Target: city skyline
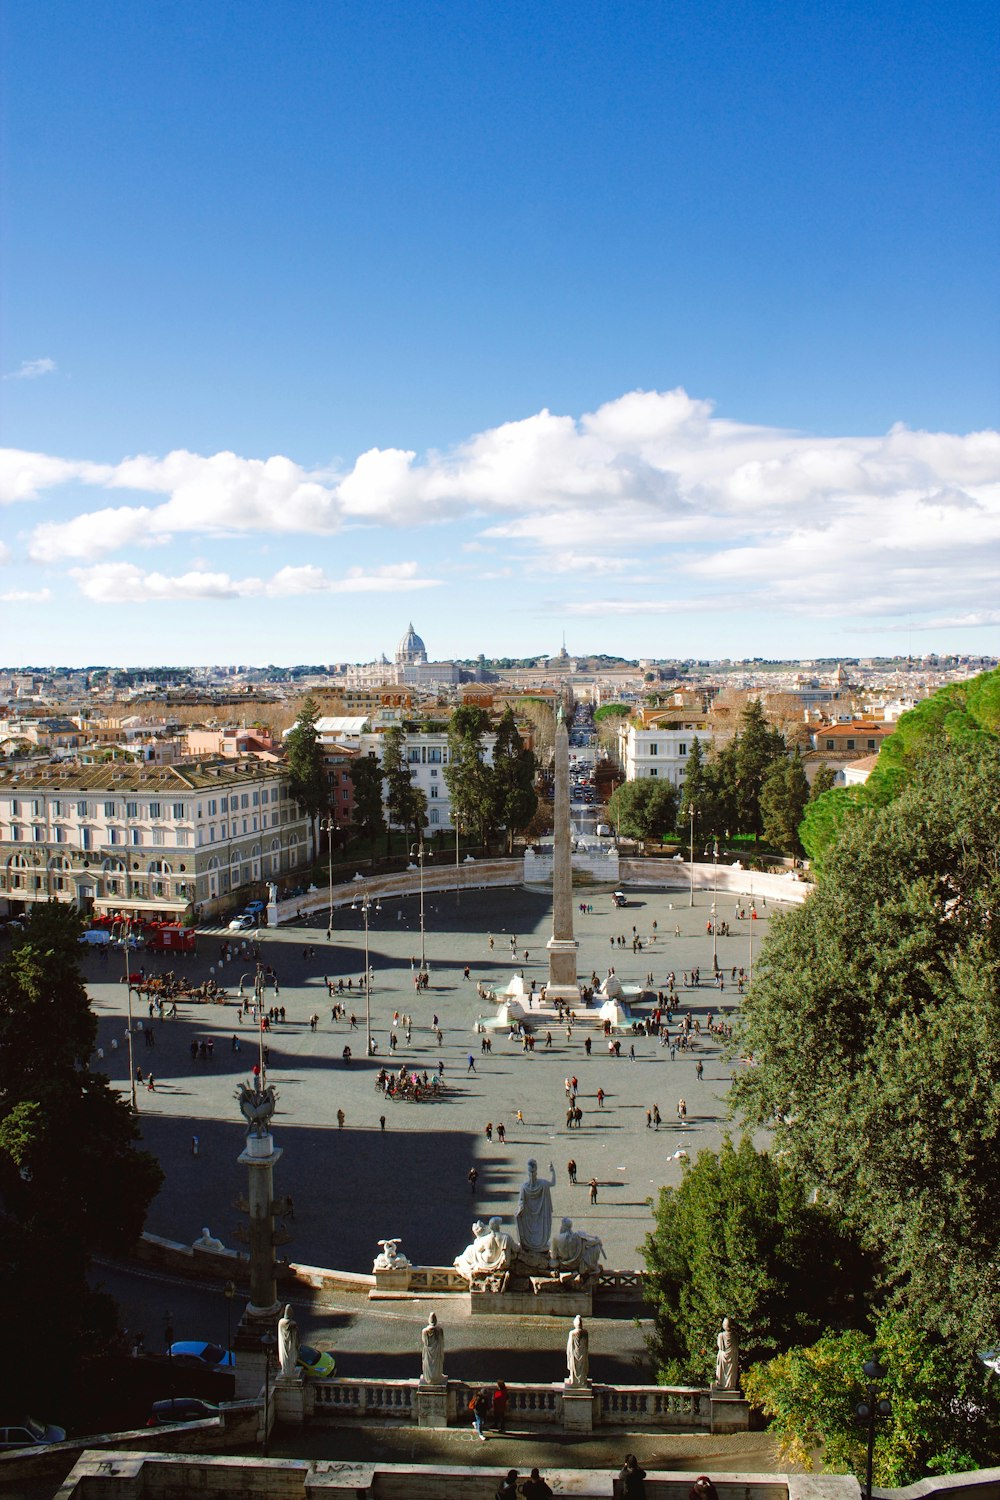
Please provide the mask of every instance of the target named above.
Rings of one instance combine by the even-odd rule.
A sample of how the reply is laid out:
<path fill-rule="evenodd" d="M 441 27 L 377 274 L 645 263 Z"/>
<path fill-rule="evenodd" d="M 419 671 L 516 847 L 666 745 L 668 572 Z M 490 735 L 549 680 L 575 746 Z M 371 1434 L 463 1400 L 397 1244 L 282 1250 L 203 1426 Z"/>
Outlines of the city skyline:
<path fill-rule="evenodd" d="M 413 614 L 434 658 L 555 653 L 565 631 L 576 654 L 727 659 L 996 653 L 1000 639 L 1000 466 L 996 201 L 988 189 L 997 130 L 996 39 L 985 3 L 914 13 L 891 5 L 764 17 L 721 3 L 665 10 L 418 4 L 392 16 L 370 7 L 133 8 L 114 0 L 83 13 L 59 0 L 7 13 L 7 236 L 0 470 L 0 625 L 9 661 L 27 664 L 367 661 L 389 647 Z"/>

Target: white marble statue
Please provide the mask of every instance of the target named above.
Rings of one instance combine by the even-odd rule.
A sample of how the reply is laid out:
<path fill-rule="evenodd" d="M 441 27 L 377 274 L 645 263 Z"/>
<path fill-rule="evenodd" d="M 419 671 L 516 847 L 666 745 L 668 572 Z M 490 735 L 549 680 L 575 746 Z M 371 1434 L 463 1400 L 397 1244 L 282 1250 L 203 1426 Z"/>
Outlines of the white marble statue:
<path fill-rule="evenodd" d="M 225 1247 L 221 1241 L 211 1235 L 209 1227 L 203 1227 L 201 1236 L 193 1242 L 193 1248 L 205 1251 L 216 1252 L 222 1251 Z"/>
<path fill-rule="evenodd" d="M 581 1316 L 577 1315 L 574 1319 L 572 1328 L 568 1336 L 566 1349 L 567 1367 L 568 1372 L 566 1384 L 572 1387 L 584 1387 L 588 1384 L 589 1368 L 589 1336 L 583 1325 Z"/>
<path fill-rule="evenodd" d="M 487 1226 L 478 1220 L 473 1226 L 473 1241 L 454 1262 L 455 1268 L 470 1279 L 477 1272 L 502 1272 L 509 1269 L 513 1261 L 514 1244 L 511 1236 L 502 1230 L 500 1217 L 494 1215 Z"/>
<path fill-rule="evenodd" d="M 556 1177 L 554 1165 L 550 1162 L 551 1182 L 537 1177 L 537 1160 L 530 1158 L 527 1164 L 528 1177 L 521 1186 L 516 1219 L 519 1240 L 522 1250 L 548 1255 L 552 1221 L 551 1187 L 555 1185 Z"/>
<path fill-rule="evenodd" d="M 737 1337 L 733 1331 L 729 1318 L 725 1317 L 722 1323 L 722 1328 L 717 1337 L 717 1354 L 715 1374 L 716 1387 L 727 1390 L 737 1390 L 739 1374 L 739 1349 Z"/>
<path fill-rule="evenodd" d="M 552 1240 L 552 1259 L 557 1271 L 572 1271 L 588 1274 L 598 1272 L 604 1253 L 602 1241 L 597 1237 L 583 1234 L 573 1228 L 572 1220 L 568 1217 L 563 1217 L 559 1233 Z"/>
<path fill-rule="evenodd" d="M 398 1250 L 400 1238 L 379 1240 L 380 1252 L 374 1259 L 373 1271 L 403 1269 L 408 1268 L 411 1264 L 405 1254 Z"/>
<path fill-rule="evenodd" d="M 444 1385 L 444 1330 L 438 1325 L 437 1315 L 432 1312 L 427 1325 L 421 1331 L 422 1371 L 419 1383 L 427 1385 Z"/>
<path fill-rule="evenodd" d="M 299 1331 L 297 1323 L 294 1318 L 292 1306 L 286 1304 L 283 1317 L 278 1322 L 278 1353 L 281 1376 L 288 1378 L 296 1375 L 296 1363 L 299 1350 Z"/>

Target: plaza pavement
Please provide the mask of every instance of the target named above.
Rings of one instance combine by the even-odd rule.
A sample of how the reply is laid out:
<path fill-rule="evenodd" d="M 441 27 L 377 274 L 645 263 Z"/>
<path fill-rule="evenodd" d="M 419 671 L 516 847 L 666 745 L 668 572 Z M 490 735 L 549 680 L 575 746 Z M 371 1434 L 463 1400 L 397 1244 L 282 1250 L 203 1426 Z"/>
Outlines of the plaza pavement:
<path fill-rule="evenodd" d="M 518 970 L 544 984 L 551 918 L 549 894 L 520 888 L 426 895 L 425 930 L 431 988 L 416 997 L 410 964 L 420 947 L 417 898 L 387 899 L 370 920 L 370 959 L 376 975 L 370 1004 L 379 1057 L 364 1059 L 364 1000 L 356 991 L 344 1003 L 358 1014 L 358 1030 L 332 1020 L 324 976 L 358 979 L 365 967 L 362 913 L 338 909 L 329 944 L 325 918 L 262 933 L 262 959 L 276 969 L 287 1020 L 271 1032 L 268 1077 L 280 1095 L 273 1133 L 284 1154 L 275 1171 L 276 1195 L 292 1194 L 296 1210 L 286 1254 L 298 1262 L 368 1272 L 380 1238 L 396 1234 L 414 1264 L 449 1264 L 470 1240 L 472 1219 L 497 1213 L 510 1230 L 528 1157 L 556 1168 L 553 1211 L 604 1242 L 608 1266 L 629 1270 L 639 1264 L 637 1249 L 652 1222 L 648 1200 L 682 1173 L 673 1152 L 719 1146 L 726 1124 L 725 1094 L 733 1067 L 707 1042 L 673 1060 L 654 1038 L 623 1040 L 621 1060 L 611 1060 L 597 1029 L 552 1027 L 553 1047 L 544 1048 L 544 1027 L 533 1055 L 495 1031 L 492 1055 L 482 1055 L 473 1023 L 485 1009 L 474 988 L 478 978 L 504 988 L 512 972 L 508 936 L 517 934 Z M 154 1028 L 155 1048 L 134 1037 L 136 1062 L 156 1077 L 156 1091 L 138 1090 L 143 1136 L 167 1175 L 146 1223 L 153 1233 L 190 1243 L 206 1225 L 229 1246 L 241 1217 L 230 1204 L 247 1186 L 237 1161 L 246 1132 L 232 1094 L 257 1057 L 257 1028 L 238 1019 L 238 1008 L 180 1002 L 178 1019 L 151 1022 L 140 999 L 134 1015 Z M 657 987 L 675 970 L 682 1012 L 720 1014 L 720 992 L 709 984 L 713 940 L 705 932 L 712 894 L 696 892 L 693 911 L 686 892 L 630 891 L 628 908 L 614 909 L 609 890 L 578 889 L 573 899 L 593 904 L 592 915 L 575 914 L 581 977 L 613 967 L 624 983 L 641 981 L 652 970 Z M 127 1086 L 126 999 L 119 953 L 104 962 L 89 952 L 83 961 L 106 1057 L 102 1065 L 123 1088 Z M 373 1082 L 387 1056 L 391 1017 L 395 1009 L 413 1015 L 412 1046 L 401 1045 L 394 1061 L 430 1071 L 443 1058 L 447 1096 L 419 1104 L 384 1101 Z M 719 894 L 719 916 L 734 934 L 717 942 L 727 981 L 722 1006 L 739 1005 L 730 970 L 748 962 L 751 927 L 756 953 L 775 908 L 757 902 L 759 921 L 736 921 L 737 897 Z M 150 970 L 174 966 L 200 981 L 218 961 L 224 929 L 198 933 L 198 955 L 181 960 L 138 956 Z M 564 1079 L 577 1075 L 583 1128 L 566 1129 Z M 252 963 L 238 960 L 223 967 L 232 994 Z M 212 1036 L 214 1059 L 191 1061 L 190 1042 Z M 700 964 L 702 987 L 685 990 L 681 975 Z M 646 1127 L 646 1111 L 656 1103 L 664 1121 L 658 1132 Z M 687 1101 L 688 1125 L 680 1129 L 675 1110 L 679 1096 Z M 578 1186 L 570 1186 L 565 1165 L 571 1156 L 578 1164 Z M 430 1028 L 435 1012 L 445 1034 L 440 1050 Z M 473 1163 L 480 1174 L 473 1197 L 466 1176 Z M 598 1179 L 598 1203 L 591 1207 L 586 1183 Z M 646 946 L 632 954 L 633 924 Z M 497 1144 L 496 1125 L 506 1126 L 506 1145 Z M 345 1043 L 354 1053 L 349 1067 L 341 1059 Z M 488 1120 L 495 1127 L 492 1145 L 483 1132 Z M 598 1086 L 606 1091 L 605 1108 L 597 1107 Z M 593 1056 L 584 1053 L 586 1035 L 593 1037 Z M 616 935 L 625 934 L 627 947 L 611 946 Z"/>

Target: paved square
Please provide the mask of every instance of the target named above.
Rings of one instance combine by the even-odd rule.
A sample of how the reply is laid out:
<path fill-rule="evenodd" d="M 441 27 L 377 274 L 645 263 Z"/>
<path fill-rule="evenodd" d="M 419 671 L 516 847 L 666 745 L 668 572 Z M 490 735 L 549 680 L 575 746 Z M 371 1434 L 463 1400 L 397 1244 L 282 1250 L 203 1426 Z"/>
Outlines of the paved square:
<path fill-rule="evenodd" d="M 417 898 L 388 898 L 370 918 L 372 1028 L 380 1055 L 364 1059 L 364 1000 L 356 988 L 365 963 L 361 912 L 339 909 L 331 942 L 325 940 L 326 917 L 264 934 L 261 958 L 277 972 L 285 1022 L 271 1030 L 268 1077 L 280 1095 L 273 1133 L 284 1153 L 275 1173 L 276 1194 L 295 1198 L 288 1257 L 302 1263 L 369 1272 L 379 1238 L 397 1234 L 413 1263 L 449 1264 L 470 1240 L 473 1219 L 497 1213 L 510 1229 L 528 1157 L 557 1169 L 552 1209 L 603 1240 L 609 1266 L 632 1269 L 651 1218 L 647 1200 L 682 1172 L 673 1152 L 718 1146 L 725 1127 L 725 1095 L 732 1069 L 704 1035 L 693 1053 L 678 1051 L 674 1062 L 655 1037 L 622 1037 L 622 1058 L 610 1059 L 598 1029 L 540 1026 L 534 1054 L 494 1031 L 492 1055 L 483 1055 L 473 1024 L 486 1008 L 476 995 L 477 978 L 503 989 L 511 975 L 510 935 L 517 936 L 518 971 L 544 984 L 551 922 L 550 894 L 521 888 L 426 895 L 425 925 L 431 988 L 417 997 L 410 967 L 420 948 Z M 257 1027 L 239 1020 L 238 1007 L 181 1003 L 177 1020 L 151 1021 L 140 999 L 134 1017 L 152 1030 L 154 1045 L 134 1036 L 136 1064 L 155 1074 L 156 1092 L 138 1091 L 144 1136 L 167 1174 L 146 1226 L 153 1232 L 190 1243 L 206 1225 L 229 1246 L 241 1217 L 231 1205 L 247 1184 L 237 1161 L 245 1134 L 232 1093 L 257 1057 Z M 748 899 L 720 892 L 719 917 L 733 934 L 717 938 L 726 991 L 710 984 L 713 938 L 705 933 L 713 895 L 696 891 L 693 911 L 686 891 L 630 891 L 626 909 L 614 908 L 609 890 L 574 890 L 580 976 L 604 975 L 612 964 L 623 984 L 641 982 L 651 971 L 660 990 L 673 969 L 680 999 L 675 1019 L 689 1009 L 700 1022 L 740 1003 L 731 970 L 749 966 L 751 937 L 756 954 L 776 907 L 757 898 L 757 920 L 737 920 Z M 99 1023 L 104 1066 L 124 1088 L 127 1084 L 123 956 L 86 954 L 84 964 Z M 424 1103 L 385 1102 L 375 1086 L 395 1010 L 413 1017 L 412 1046 L 400 1026 L 395 1062 L 431 1071 L 443 1060 L 446 1095 Z M 207 977 L 227 932 L 200 933 L 195 958 L 136 958 L 154 972 L 174 965 L 197 980 Z M 354 980 L 345 1004 L 357 1014 L 358 1028 L 332 1020 L 324 976 Z M 582 1128 L 567 1130 L 565 1079 L 578 1077 Z M 222 965 L 226 985 L 234 996 L 242 973 L 252 982 L 251 961 Z M 213 1058 L 192 1060 L 191 1042 L 214 1038 Z M 648 1127 L 646 1113 L 657 1104 L 664 1122 L 658 1131 Z M 701 987 L 684 986 L 683 975 L 700 965 Z M 431 1030 L 435 1013 L 445 1034 L 440 1049 Z M 677 1125 L 677 1102 L 687 1101 L 687 1126 Z M 480 1175 L 474 1196 L 466 1177 L 472 1164 Z M 567 1161 L 577 1162 L 578 1186 L 568 1181 Z M 598 1181 L 597 1204 L 590 1205 L 587 1182 Z M 341 1059 L 346 1044 L 354 1055 L 349 1067 Z M 644 948 L 633 953 L 633 928 Z"/>

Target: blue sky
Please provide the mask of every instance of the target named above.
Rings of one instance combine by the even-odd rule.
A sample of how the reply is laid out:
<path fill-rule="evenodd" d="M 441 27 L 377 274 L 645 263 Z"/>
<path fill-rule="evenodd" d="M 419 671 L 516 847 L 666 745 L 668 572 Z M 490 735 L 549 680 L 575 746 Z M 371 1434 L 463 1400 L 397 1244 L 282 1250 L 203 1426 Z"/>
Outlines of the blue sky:
<path fill-rule="evenodd" d="M 1000 650 L 1000 323 L 997 281 L 998 38 L 993 4 L 491 4 L 55 3 L 7 3 L 4 14 L 5 63 L 0 620 L 3 662 L 364 660 L 393 645 L 412 616 L 432 655 L 525 654 L 557 648 L 649 655 L 791 655 Z"/>

